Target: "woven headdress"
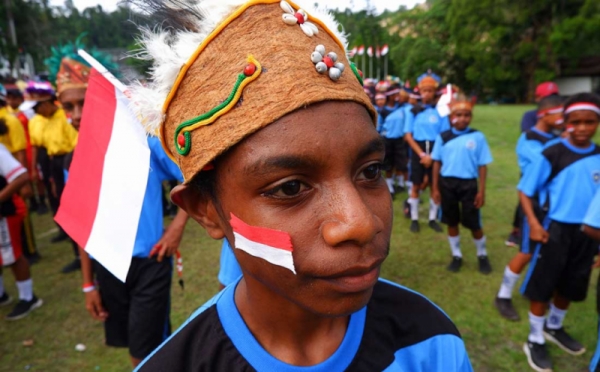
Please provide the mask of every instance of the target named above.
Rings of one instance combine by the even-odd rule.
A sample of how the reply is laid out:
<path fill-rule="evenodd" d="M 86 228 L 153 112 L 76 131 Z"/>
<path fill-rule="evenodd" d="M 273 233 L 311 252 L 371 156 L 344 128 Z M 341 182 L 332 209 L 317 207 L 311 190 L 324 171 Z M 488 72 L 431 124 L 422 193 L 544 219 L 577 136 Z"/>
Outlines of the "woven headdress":
<path fill-rule="evenodd" d="M 85 35 L 84 33 L 74 42 L 70 42 L 64 45 L 55 46 L 51 48 L 52 54 L 49 58 L 44 61 L 49 71 L 49 80 L 55 83 L 58 95 L 68 89 L 87 88 L 89 78 L 89 74 L 91 69 L 88 63 L 78 55 L 78 49 L 86 49 L 82 40 Z M 88 52 L 104 66 L 116 75 L 118 67 L 112 60 L 110 56 L 97 50 L 96 48 L 92 48 Z"/>
<path fill-rule="evenodd" d="M 376 113 L 362 87 L 362 78 L 346 56 L 346 38 L 337 23 L 329 13 L 316 9 L 309 11 L 290 1 L 270 0 L 206 0 L 198 2 L 184 2 L 180 0 L 148 0 L 143 2 L 162 17 L 169 27 L 156 32 L 145 29 L 141 41 L 144 47 L 137 57 L 153 60 L 152 81 L 149 86 L 139 85 L 132 87 L 134 106 L 150 133 L 159 135 L 167 152 L 180 167 L 187 182 L 218 156 L 251 134 L 289 113 L 314 103 L 332 100 L 353 101 L 364 105 L 375 120 Z"/>

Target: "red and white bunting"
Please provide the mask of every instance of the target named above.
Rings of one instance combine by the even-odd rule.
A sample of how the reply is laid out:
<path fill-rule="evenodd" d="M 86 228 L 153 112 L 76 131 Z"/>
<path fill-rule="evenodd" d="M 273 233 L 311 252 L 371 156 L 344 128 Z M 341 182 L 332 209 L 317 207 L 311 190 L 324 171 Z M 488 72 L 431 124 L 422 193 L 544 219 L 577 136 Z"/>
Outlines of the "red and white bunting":
<path fill-rule="evenodd" d="M 388 54 L 389 52 L 389 47 L 387 44 L 385 45 L 381 48 L 381 56 L 384 56 Z"/>
<path fill-rule="evenodd" d="M 365 47 L 364 45 L 360 45 L 362 46 L 358 47 L 357 54 L 361 56 L 364 55 L 365 51 Z"/>
<path fill-rule="evenodd" d="M 367 48 L 367 54 L 369 57 L 373 57 L 373 46 L 372 48 L 371 46 Z"/>

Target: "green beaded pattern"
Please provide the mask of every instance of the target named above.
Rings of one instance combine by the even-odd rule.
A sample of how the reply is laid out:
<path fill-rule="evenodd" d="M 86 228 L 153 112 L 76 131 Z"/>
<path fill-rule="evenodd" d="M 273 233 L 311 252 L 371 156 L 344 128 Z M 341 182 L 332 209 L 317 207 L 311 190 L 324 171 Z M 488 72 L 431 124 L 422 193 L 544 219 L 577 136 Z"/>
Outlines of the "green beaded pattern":
<path fill-rule="evenodd" d="M 354 74 L 357 78 L 361 85 L 361 86 L 364 85 L 363 78 L 361 77 L 359 72 L 356 66 L 353 62 L 350 62 L 350 65 L 352 70 Z"/>
<path fill-rule="evenodd" d="M 175 134 L 175 147 L 180 155 L 184 156 L 188 155 L 191 149 L 191 135 L 189 131 L 185 131 L 183 134 L 185 139 L 185 144 L 182 148 L 178 142 L 178 137 L 182 130 L 193 125 L 211 118 L 232 103 L 243 81 L 249 77 L 242 73 L 243 74 L 238 75 L 237 79 L 232 91 L 226 100 L 208 112 L 199 116 L 184 122 L 177 127 Z"/>

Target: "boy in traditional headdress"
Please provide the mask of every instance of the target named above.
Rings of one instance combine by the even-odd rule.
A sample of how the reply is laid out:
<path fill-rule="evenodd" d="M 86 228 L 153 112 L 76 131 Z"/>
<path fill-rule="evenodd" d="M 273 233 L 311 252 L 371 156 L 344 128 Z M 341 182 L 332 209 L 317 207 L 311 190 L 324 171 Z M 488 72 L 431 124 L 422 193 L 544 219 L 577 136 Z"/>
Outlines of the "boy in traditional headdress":
<path fill-rule="evenodd" d="M 460 246 L 459 223 L 471 231 L 476 247 L 479 266 L 479 271 L 484 274 L 489 274 L 492 269 L 487 255 L 486 242 L 481 222 L 481 209 L 485 203 L 485 197 L 487 173 L 487 165 L 492 162 L 491 152 L 483 133 L 469 127 L 472 119 L 472 104 L 463 99 L 455 101 L 450 104 L 452 128 L 442 133 L 437 137 L 432 155 L 433 163 L 432 196 L 436 203 L 442 205 L 442 221 L 448 225 L 448 238 L 452 254 L 452 260 L 448 267 L 449 271 L 458 272 L 462 265 L 462 254 Z"/>
<path fill-rule="evenodd" d="M 538 120 L 537 125 L 521 135 L 516 147 L 516 151 L 521 175 L 525 174 L 530 166 L 542 152 L 547 144 L 553 143 L 558 137 L 554 132 L 563 127 L 563 100 L 556 94 L 542 99 L 538 105 L 537 116 Z M 529 225 L 527 218 L 523 218 L 520 230 L 524 231 L 519 251 L 506 266 L 500 288 L 495 300 L 495 305 L 502 316 L 507 319 L 515 321 L 521 319 L 512 303 L 512 293 L 521 273 L 530 261 L 532 251 L 538 243 L 529 241 Z M 538 195 L 534 204 L 534 209 L 539 220 L 543 220 L 546 212 L 545 200 L 539 200 L 543 195 Z"/>
<path fill-rule="evenodd" d="M 170 225 L 164 228 L 161 199 L 164 192 L 161 184 L 165 181 L 182 181 L 181 172 L 168 157 L 156 137 L 148 137 L 148 145 L 150 152 L 150 171 L 143 201 L 141 218 L 134 243 L 131 266 L 124 283 L 91 257 L 82 249 L 78 250 L 81 258 L 64 268 L 63 273 L 82 268 L 82 290 L 85 295 L 85 305 L 92 318 L 104 322 L 105 342 L 107 346 L 128 348 L 131 362 L 134 367 L 170 335 L 170 295 L 173 263 L 171 257 L 178 249 L 187 220 L 187 215 L 180 210 Z M 53 56 L 46 61 L 51 77 L 55 77 L 56 81 L 58 98 L 73 127 L 79 132 L 91 70 L 87 62 L 77 54 L 77 49 L 86 49 L 80 38 L 75 42 L 53 50 Z M 102 65 L 116 72 L 116 66 L 108 56 L 92 48 L 87 50 Z M 68 172 L 73 157 L 73 151 L 65 157 L 64 167 Z"/>
<path fill-rule="evenodd" d="M 139 366 L 139 371 L 186 370 L 227 371 L 292 371 L 296 370 L 359 371 L 405 370 L 416 371 L 471 371 L 471 367 L 462 342 L 454 325 L 438 308 L 422 296 L 396 284 L 378 279 L 381 265 L 388 253 L 392 224 L 392 202 L 381 172 L 385 146 L 375 127 L 376 112 L 361 85 L 360 76 L 346 56 L 346 40 L 332 16 L 322 11 L 307 12 L 291 2 L 272 0 L 234 1 L 209 0 L 181 7 L 159 1 L 160 18 L 178 28 L 155 35 L 146 33 L 145 43 L 154 62 L 154 82 L 149 88 L 137 88 L 136 107 L 144 114 L 150 133 L 159 133 L 167 151 L 181 167 L 186 182 L 172 192 L 172 200 L 187 211 L 214 239 L 228 238 L 244 275 L 193 314 L 183 327 Z"/>
<path fill-rule="evenodd" d="M 598 251 L 598 243 L 583 233 L 581 226 L 585 221 L 586 209 L 581 207 L 589 205 L 600 186 L 600 147 L 592 142 L 600 121 L 600 97 L 589 92 L 573 95 L 564 105 L 564 116 L 565 126 L 572 129 L 569 136 L 546 147 L 528 168 L 518 186 L 522 207 L 530 227 L 530 240 L 543 243 L 536 246 L 528 272 L 523 284 L 523 293 L 530 301 L 530 311 L 529 315 L 530 333 L 523 349 L 532 368 L 538 371 L 552 370 L 552 363 L 545 344 L 545 340 L 553 342 L 569 354 L 580 355 L 585 352 L 585 347 L 569 335 L 562 325 L 571 302 L 585 301 L 594 258 Z M 541 192 L 548 192 L 549 210 L 544 220 L 540 221 L 534 207 L 537 196 Z M 546 319 L 548 306 L 550 310 Z"/>
<path fill-rule="evenodd" d="M 59 151 L 66 154 L 74 149 L 77 132 L 67 123 L 64 111 L 55 104 L 56 98 L 56 92 L 50 83 L 29 81 L 26 88 L 28 99 L 21 107 L 25 110 L 31 109 L 36 113 L 28 122 L 30 138 L 32 146 L 32 160 L 31 175 L 33 183 L 41 180 L 44 184 L 53 216 L 56 214 L 59 206 L 60 198 L 57 192 L 61 192 L 64 185 L 64 176 L 62 172 L 62 167 L 58 168 L 60 161 L 56 161 L 55 172 L 52 172 L 52 166 L 48 146 L 52 147 L 51 151 L 55 154 Z M 66 234 L 59 226 L 59 233 L 50 240 L 53 244 L 69 239 Z M 58 185 L 53 186 L 51 179 L 54 173 L 60 171 Z M 48 127 L 50 113 L 55 113 L 56 117 L 53 121 L 54 125 Z M 49 144 L 51 138 L 53 143 Z"/>
<path fill-rule="evenodd" d="M 26 141 L 26 155 L 27 163 L 26 167 L 29 171 L 31 177 L 31 170 L 33 166 L 37 167 L 37 165 L 32 164 L 33 152 L 29 132 L 29 115 L 20 108 L 24 101 L 24 96 L 22 91 L 15 85 L 7 85 L 7 102 L 14 114 L 19 120 L 24 128 Z M 38 182 L 31 182 L 37 192 L 37 195 L 33 195 L 29 198 L 30 206 L 29 210 L 32 212 L 36 212 L 41 215 L 48 213 L 48 207 L 46 204 L 46 195 L 44 186 L 42 182 L 38 180 Z M 33 112 L 31 112 L 31 116 L 34 116 Z"/>
<path fill-rule="evenodd" d="M 406 119 L 404 130 L 406 141 L 412 150 L 410 167 L 412 188 L 409 200 L 411 221 L 410 230 L 415 233 L 420 231 L 419 216 L 419 193 L 427 187 L 431 181 L 433 161 L 431 157 L 436 139 L 439 134 L 451 128 L 447 117 L 442 118 L 435 107 L 435 96 L 439 83 L 436 75 L 425 74 L 418 79 L 418 86 L 422 102 L 421 104 L 414 105 Z M 430 197 L 429 216 L 429 227 L 438 233 L 443 231 L 437 221 L 439 209 L 439 205 Z"/>

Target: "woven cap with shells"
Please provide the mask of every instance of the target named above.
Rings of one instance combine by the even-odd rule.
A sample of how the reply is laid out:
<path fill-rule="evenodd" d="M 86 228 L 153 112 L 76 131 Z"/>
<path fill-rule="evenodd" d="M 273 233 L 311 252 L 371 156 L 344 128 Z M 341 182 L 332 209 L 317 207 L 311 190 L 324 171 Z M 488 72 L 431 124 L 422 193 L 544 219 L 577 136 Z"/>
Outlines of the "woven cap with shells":
<path fill-rule="evenodd" d="M 178 1 L 170 0 L 160 6 L 160 0 L 150 0 L 163 17 L 174 17 L 169 24 L 185 25 L 178 30 L 144 31 L 142 42 L 145 48 L 139 56 L 153 60 L 152 83 L 148 86 L 139 85 L 132 87 L 134 106 L 150 133 L 159 135 L 167 153 L 180 167 L 187 183 L 196 173 L 208 168 L 213 160 L 246 137 L 291 112 L 315 103 L 332 100 L 351 101 L 364 105 L 375 121 L 376 113 L 368 97 L 363 91 L 361 74 L 346 56 L 346 39 L 337 23 L 328 12 L 316 9 L 309 11 L 290 1 L 270 0 L 209 0 L 183 5 Z"/>

